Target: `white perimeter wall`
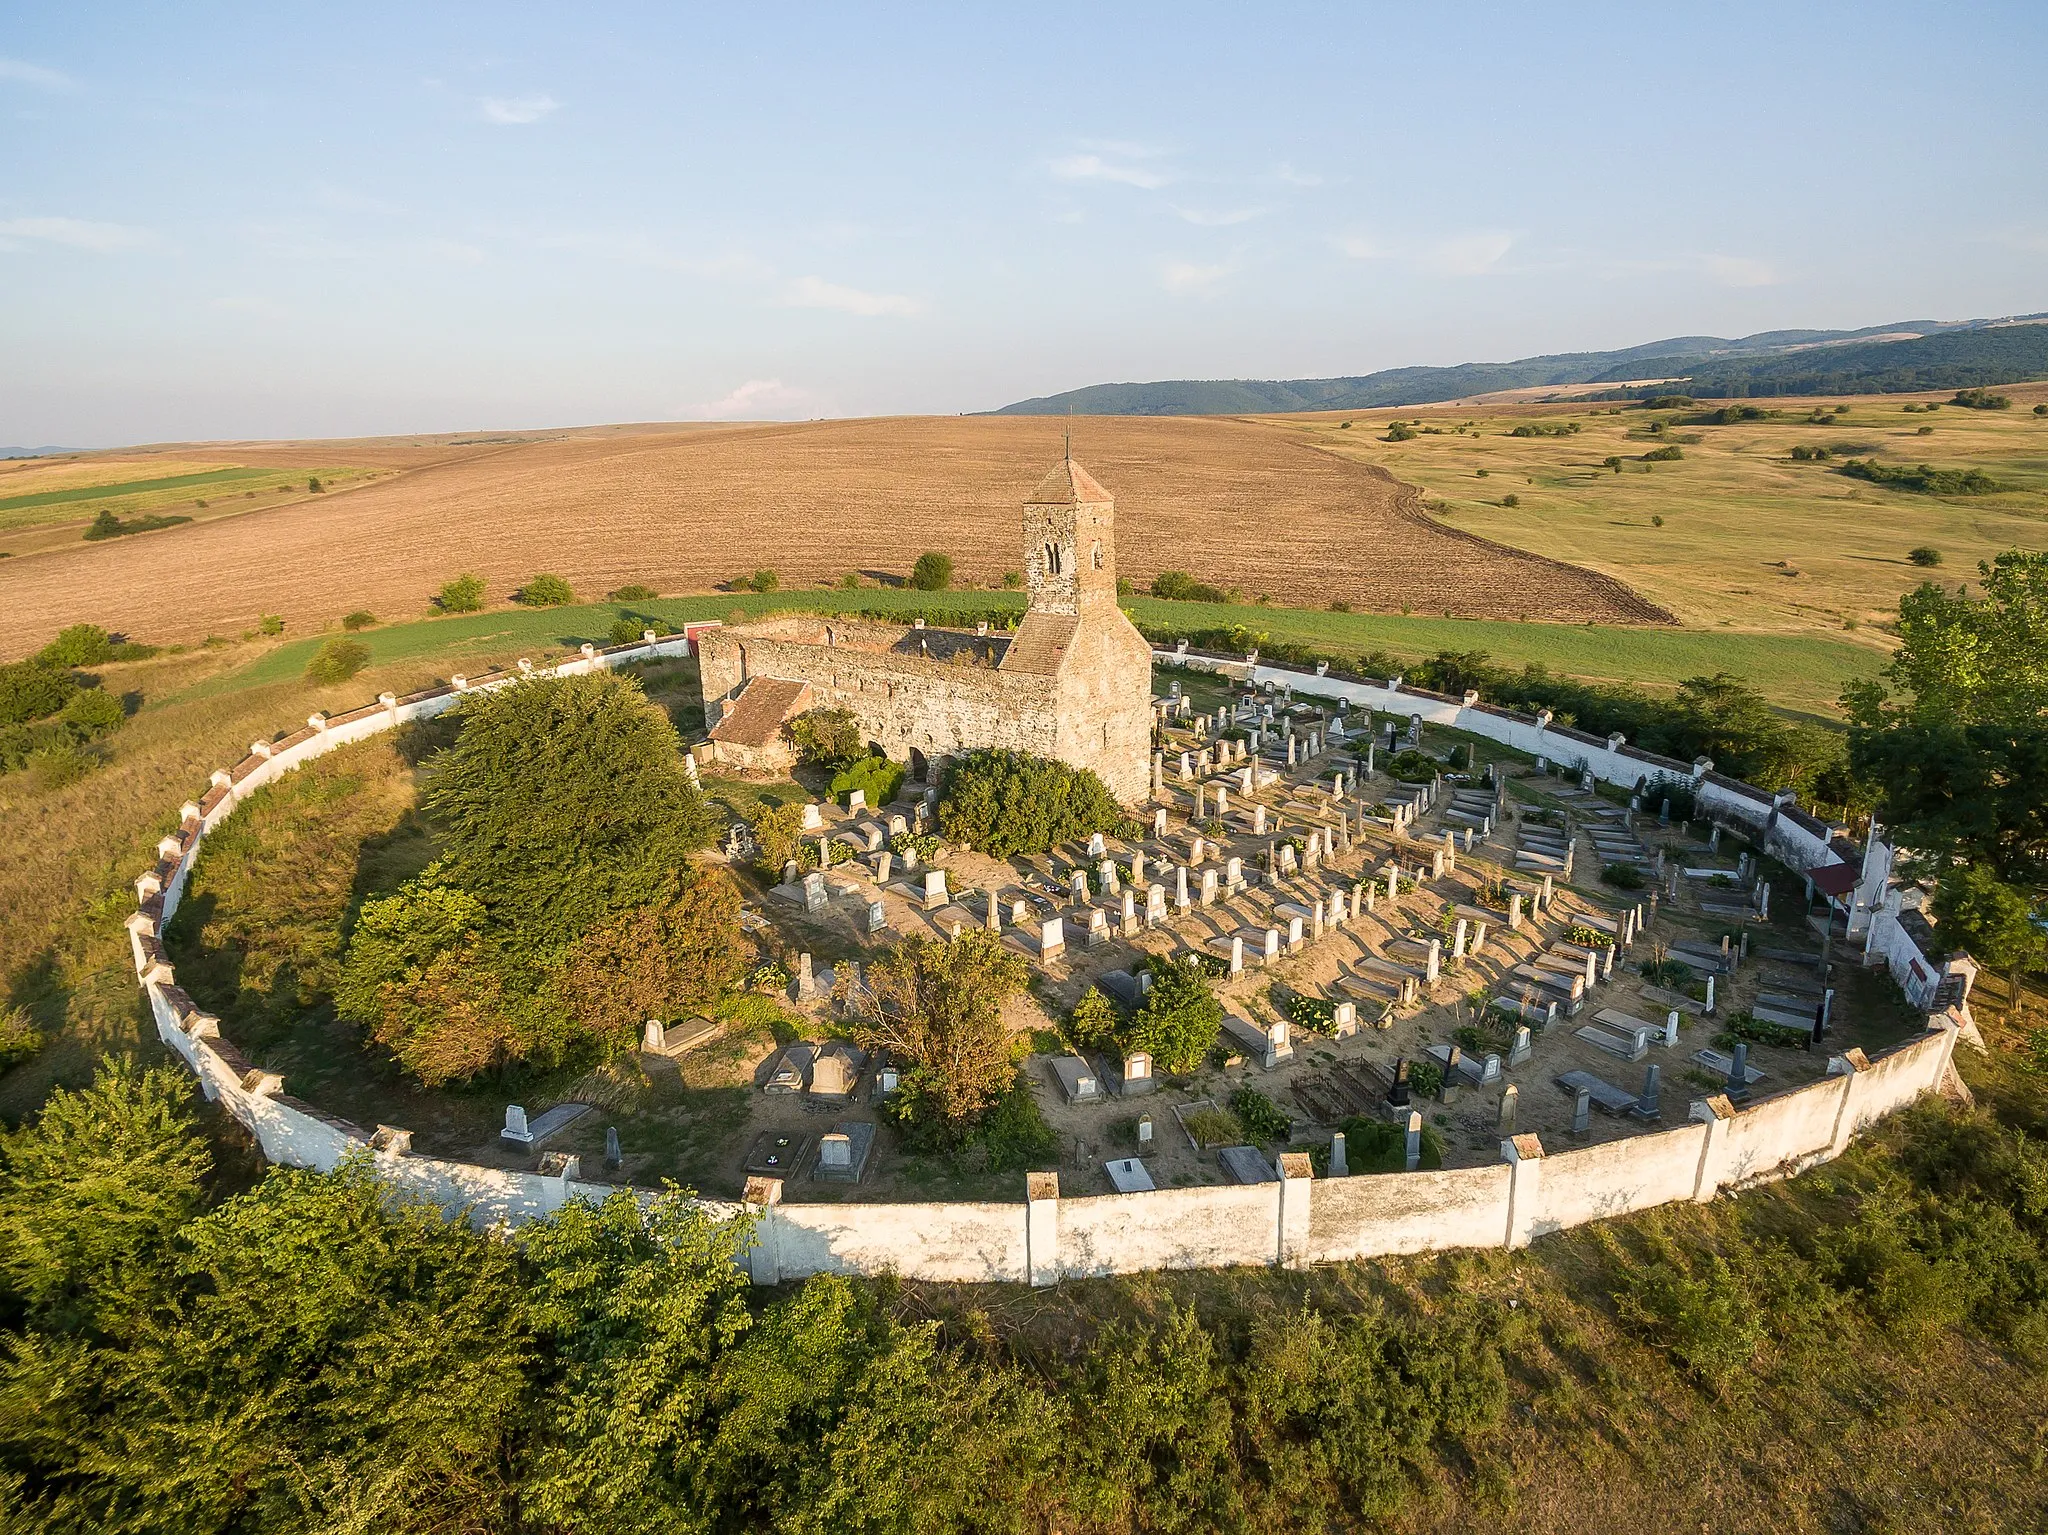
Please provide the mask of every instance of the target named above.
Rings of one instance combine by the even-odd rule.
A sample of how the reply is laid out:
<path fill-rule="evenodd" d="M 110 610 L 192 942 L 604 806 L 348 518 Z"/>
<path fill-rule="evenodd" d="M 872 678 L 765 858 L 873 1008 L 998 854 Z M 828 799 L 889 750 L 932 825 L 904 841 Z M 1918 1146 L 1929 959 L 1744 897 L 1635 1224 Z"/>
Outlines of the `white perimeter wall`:
<path fill-rule="evenodd" d="M 1670 1201 L 1712 1198 L 1719 1190 L 1838 1155 L 1855 1131 L 1941 1085 L 1966 1008 L 1930 1020 L 1927 1034 L 1872 1062 L 1856 1052 L 1832 1059 L 1828 1079 L 1736 1110 L 1720 1097 L 1693 1103 L 1690 1123 L 1597 1147 L 1547 1155 L 1531 1135 L 1518 1139 L 1515 1158 L 1487 1167 L 1314 1181 L 1303 1176 L 1302 1158 L 1277 1182 L 1060 1199 L 1045 1175 L 1032 1179 L 1043 1196 L 1016 1203 L 781 1203 L 781 1184 L 755 1179 L 746 1203 L 704 1201 L 715 1219 L 748 1214 L 757 1222 L 748 1266 L 767 1282 L 822 1272 L 899 1275 L 927 1280 L 1035 1282 L 1161 1269 L 1320 1262 L 1446 1249 L 1522 1245 L 1536 1235 Z M 399 1191 L 491 1226 L 542 1218 L 572 1199 L 605 1197 L 613 1187 L 530 1171 L 491 1168 L 411 1154 L 400 1135 L 367 1132 L 288 1096 L 279 1077 L 254 1068 L 177 986 L 158 935 L 176 908 L 203 839 L 252 791 L 339 745 L 455 707 L 461 694 L 445 688 L 300 733 L 267 757 L 255 753 L 217 781 L 138 883 L 140 908 L 130 923 L 136 968 L 163 1040 L 197 1076 L 204 1092 L 246 1125 L 272 1163 L 330 1171 L 349 1158 L 364 1158 Z M 1367 686 L 1261 666 L 1256 673 L 1381 709 L 1418 713 L 1532 752 L 1546 752 L 1545 732 L 1492 714 Z M 553 670 L 569 675 L 685 651 L 683 638 L 586 654 Z M 1644 761 L 1596 751 L 1582 758 L 1596 774 L 1633 787 Z M 479 680 L 476 690 L 518 682 L 514 674 Z"/>

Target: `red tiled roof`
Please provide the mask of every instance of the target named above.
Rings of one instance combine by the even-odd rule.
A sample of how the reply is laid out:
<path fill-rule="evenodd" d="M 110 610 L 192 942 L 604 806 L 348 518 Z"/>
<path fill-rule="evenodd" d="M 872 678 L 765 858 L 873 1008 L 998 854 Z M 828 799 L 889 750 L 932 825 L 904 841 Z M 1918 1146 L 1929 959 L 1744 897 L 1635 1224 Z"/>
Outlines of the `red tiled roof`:
<path fill-rule="evenodd" d="M 800 707 L 809 690 L 806 682 L 756 676 L 749 680 L 709 734 L 712 740 L 740 746 L 762 747 L 774 740 L 783 722 Z"/>

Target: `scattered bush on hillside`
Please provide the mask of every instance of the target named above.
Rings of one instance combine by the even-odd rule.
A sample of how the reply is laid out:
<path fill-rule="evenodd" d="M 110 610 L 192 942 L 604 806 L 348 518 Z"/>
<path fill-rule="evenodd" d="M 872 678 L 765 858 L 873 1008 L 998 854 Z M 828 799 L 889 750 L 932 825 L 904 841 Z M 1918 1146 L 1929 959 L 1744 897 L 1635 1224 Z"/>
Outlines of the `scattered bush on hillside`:
<path fill-rule="evenodd" d="M 33 1057 L 41 1048 L 43 1039 L 26 1007 L 16 1006 L 0 1011 L 0 1072 Z"/>
<path fill-rule="evenodd" d="M 1502 497 L 1500 505 L 1505 508 L 1513 508 L 1520 506 L 1520 497 L 1516 494 L 1510 493 Z"/>
<path fill-rule="evenodd" d="M 369 663 L 371 654 L 366 644 L 351 639 L 330 638 L 309 659 L 305 672 L 306 680 L 315 684 L 331 686 L 351 679 Z"/>
<path fill-rule="evenodd" d="M 81 536 L 86 541 L 101 541 L 122 536 L 157 530 L 191 522 L 189 515 L 139 514 L 124 521 L 109 510 L 103 508 Z"/>
<path fill-rule="evenodd" d="M 955 756 L 945 776 L 939 810 L 940 827 L 946 837 L 998 858 L 1045 853 L 1058 844 L 1086 839 L 1094 833 L 1114 831 L 1123 811 L 1093 771 L 1015 751 L 979 750 Z"/>
<path fill-rule="evenodd" d="M 355 610 L 344 616 L 341 623 L 345 632 L 354 633 L 376 626 L 378 621 L 374 613 L 367 610 Z"/>
<path fill-rule="evenodd" d="M 1681 394 L 1666 394 L 1649 397 L 1639 402 L 1640 408 L 1650 411 L 1691 408 L 1698 403 L 1693 397 Z"/>
<path fill-rule="evenodd" d="M 1965 408 L 1983 410 L 2005 410 L 2010 408 L 2012 403 L 2010 397 L 1981 387 L 1971 387 L 1958 390 L 1950 403 Z"/>
<path fill-rule="evenodd" d="M 158 653 L 156 647 L 116 638 L 97 625 L 82 623 L 65 628 L 35 656 L 35 660 L 47 666 L 61 668 L 79 668 L 123 661 L 147 659 Z"/>
<path fill-rule="evenodd" d="M 782 729 L 784 739 L 799 760 L 808 764 L 838 768 L 850 766 L 868 754 L 868 748 L 857 718 L 851 710 L 843 707 L 821 707 L 808 710 L 785 722 Z"/>
<path fill-rule="evenodd" d="M 482 576 L 472 573 L 466 573 L 443 585 L 435 600 L 436 605 L 444 612 L 452 614 L 474 613 L 482 610 L 486 600 L 486 586 Z"/>
<path fill-rule="evenodd" d="M 1907 557 L 1914 565 L 1927 568 L 1941 566 L 1944 558 L 1940 550 L 1930 546 L 1919 546 L 1909 551 Z"/>
<path fill-rule="evenodd" d="M 260 617 L 258 627 L 260 633 L 268 637 L 274 637 L 284 634 L 286 626 L 285 621 L 280 614 L 265 614 Z"/>
<path fill-rule="evenodd" d="M 0 664 L 0 726 L 21 724 L 53 715 L 63 708 L 80 689 L 68 670 L 37 660 Z"/>
<path fill-rule="evenodd" d="M 1688 418 L 1685 425 L 1725 425 L 1767 419 L 1779 413 L 1775 411 L 1748 405 L 1729 405 Z"/>
<path fill-rule="evenodd" d="M 954 563 L 950 555 L 936 551 L 928 551 L 918 556 L 908 583 L 914 589 L 925 591 L 944 591 L 951 587 L 954 574 Z"/>
<path fill-rule="evenodd" d="M 1167 600 L 1192 602 L 1223 603 L 1228 601 L 1227 595 L 1218 587 L 1196 581 L 1184 571 L 1161 571 L 1150 583 L 1150 595 Z"/>
<path fill-rule="evenodd" d="M 1539 421 L 1522 423 L 1515 426 L 1509 435 L 1518 438 L 1561 437 L 1578 434 L 1582 429 L 1579 422 L 1557 422 Z"/>
<path fill-rule="evenodd" d="M 1939 470 L 1927 464 L 1910 467 L 1885 465 L 1873 460 L 1848 459 L 1836 472 L 1884 486 L 1922 493 L 1941 495 L 1978 495 L 1998 493 L 2009 488 L 1979 469 Z"/>
<path fill-rule="evenodd" d="M 734 584 L 740 588 L 749 589 L 761 594 L 771 593 L 779 589 L 780 581 L 778 573 L 771 568 L 764 567 L 756 570 L 750 577 L 742 578 Z"/>
<path fill-rule="evenodd" d="M 644 602 L 654 600 L 658 597 L 658 593 L 652 588 L 643 584 L 632 583 L 613 590 L 607 594 L 607 600 L 616 603 Z"/>
<path fill-rule="evenodd" d="M 2033 414 L 2037 416 L 2048 416 L 2048 403 L 2042 403 L 2033 406 Z"/>
<path fill-rule="evenodd" d="M 1793 460 L 1804 462 L 1814 461 L 1825 462 L 1830 460 L 1833 456 L 1832 450 L 1825 446 L 1813 446 L 1799 444 L 1792 447 L 1789 454 Z"/>
<path fill-rule="evenodd" d="M 514 596 L 514 600 L 525 606 L 536 607 L 551 607 L 567 605 L 575 601 L 571 584 L 557 574 L 542 573 L 531 577 Z"/>
<path fill-rule="evenodd" d="M 1394 421 L 1389 424 L 1389 428 L 1381 440 L 1389 442 L 1398 442 L 1412 440 L 1418 435 L 1415 431 L 1400 421 Z"/>
<path fill-rule="evenodd" d="M 1674 443 L 1651 450 L 1640 456 L 1644 462 L 1665 462 L 1682 460 L 1684 456 L 1682 448 Z"/>

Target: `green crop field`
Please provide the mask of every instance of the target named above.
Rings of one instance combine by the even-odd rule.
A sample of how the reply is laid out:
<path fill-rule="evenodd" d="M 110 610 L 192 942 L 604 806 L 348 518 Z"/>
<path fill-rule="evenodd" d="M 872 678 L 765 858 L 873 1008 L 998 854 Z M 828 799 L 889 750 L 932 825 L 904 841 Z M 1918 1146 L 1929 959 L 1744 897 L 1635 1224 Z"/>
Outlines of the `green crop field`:
<path fill-rule="evenodd" d="M 277 504 L 280 497 L 307 493 L 308 478 L 317 478 L 324 486 L 339 486 L 361 480 L 377 472 L 353 466 L 306 467 L 197 467 L 186 472 L 131 479 L 120 478 L 135 466 L 117 462 L 102 464 L 32 465 L 0 479 L 0 490 L 19 484 L 37 487 L 0 497 L 0 530 L 16 531 L 88 521 L 104 509 L 122 517 L 149 512 L 195 512 L 203 501 L 216 513 Z"/>
<path fill-rule="evenodd" d="M 1353 614 L 1242 604 L 1175 603 L 1135 596 L 1125 604 L 1134 619 L 1146 627 L 1194 632 L 1241 626 L 1255 642 L 1295 642 L 1347 657 L 1382 648 L 1400 660 L 1419 660 L 1443 650 L 1484 651 L 1497 662 L 1519 666 L 1533 661 L 1572 676 L 1669 688 L 1689 677 L 1723 670 L 1738 676 L 1786 709 L 1830 715 L 1845 683 L 1880 670 L 1886 654 L 1871 645 L 1832 635 L 1560 625 Z M 1024 598 L 1019 592 L 819 591 L 739 596 L 720 595 L 531 610 L 514 608 L 395 624 L 359 634 L 375 663 L 440 660 L 473 664 L 515 656 L 523 647 L 536 657 L 589 642 L 602 644 L 614 619 L 631 613 L 657 617 L 673 625 L 710 619 L 747 619 L 778 611 L 927 613 L 940 623 L 946 614 L 1022 613 Z M 241 670 L 211 679 L 202 686 L 215 693 L 298 677 L 321 640 L 307 637 L 275 647 Z"/>

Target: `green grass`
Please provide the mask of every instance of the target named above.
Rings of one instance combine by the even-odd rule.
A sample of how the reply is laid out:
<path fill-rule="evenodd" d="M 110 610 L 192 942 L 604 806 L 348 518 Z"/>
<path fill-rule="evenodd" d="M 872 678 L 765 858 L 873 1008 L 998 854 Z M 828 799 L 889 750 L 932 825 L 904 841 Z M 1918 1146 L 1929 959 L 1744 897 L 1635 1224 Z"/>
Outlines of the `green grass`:
<path fill-rule="evenodd" d="M 32 494 L 0 498 L 0 512 L 133 495 L 263 478 L 275 478 L 279 472 L 272 469 L 230 468 L 214 471 L 103 485 L 78 486 Z"/>
<path fill-rule="evenodd" d="M 1404 660 L 1419 660 L 1442 650 L 1482 650 L 1504 664 L 1539 662 L 1563 674 L 1671 688 L 1691 676 L 1725 670 L 1736 675 L 1785 708 L 1831 714 L 1846 682 L 1876 673 L 1885 657 L 1870 646 L 1820 635 L 1582 626 L 1335 613 L 1270 606 L 1175 603 L 1136 596 L 1125 604 L 1140 624 L 1198 630 L 1240 625 L 1272 642 L 1293 641 L 1347 656 L 1382 648 Z M 1008 592 L 814 591 L 737 597 L 726 594 L 526 611 L 514 609 L 388 625 L 356 636 L 370 648 L 373 664 L 434 659 L 453 664 L 529 650 L 536 659 L 589 642 L 602 645 L 613 619 L 626 614 L 658 616 L 673 625 L 709 619 L 751 619 L 780 611 L 961 613 L 1022 612 L 1024 596 Z M 272 649 L 247 667 L 203 684 L 192 696 L 206 696 L 298 677 L 323 639 L 310 637 Z"/>

